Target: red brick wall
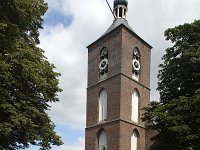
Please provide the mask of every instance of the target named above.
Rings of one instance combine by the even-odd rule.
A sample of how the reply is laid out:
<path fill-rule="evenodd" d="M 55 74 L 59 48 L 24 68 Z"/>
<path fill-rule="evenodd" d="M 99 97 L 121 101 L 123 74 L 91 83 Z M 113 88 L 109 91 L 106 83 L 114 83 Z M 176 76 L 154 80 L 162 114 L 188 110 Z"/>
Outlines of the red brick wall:
<path fill-rule="evenodd" d="M 116 29 L 110 33 L 94 43 L 88 47 L 88 78 L 87 101 L 87 110 L 86 133 L 86 141 L 85 150 L 98 150 L 98 131 L 103 128 L 107 134 L 108 141 L 107 150 L 130 150 L 131 142 L 131 136 L 134 129 L 136 129 L 139 133 L 138 146 L 138 150 L 145 150 L 145 141 L 147 143 L 144 137 L 151 137 L 146 135 L 145 128 L 145 123 L 140 120 L 137 124 L 131 121 L 131 99 L 133 90 L 136 89 L 139 91 L 139 107 L 142 108 L 148 105 L 150 98 L 150 88 L 149 90 L 150 82 L 150 47 L 124 26 L 121 26 Z M 107 121 L 99 123 L 98 120 L 98 103 L 99 93 L 103 87 L 106 89 L 108 96 L 108 107 Z M 108 58 L 109 62 L 108 73 L 108 78 L 103 81 L 99 81 L 99 65 L 100 59 L 99 55 L 101 50 L 104 46 L 108 48 Z M 141 55 L 141 71 L 140 78 L 139 82 L 132 80 L 132 52 L 135 47 L 139 48 Z M 139 114 L 141 118 L 142 112 L 140 109 Z"/>

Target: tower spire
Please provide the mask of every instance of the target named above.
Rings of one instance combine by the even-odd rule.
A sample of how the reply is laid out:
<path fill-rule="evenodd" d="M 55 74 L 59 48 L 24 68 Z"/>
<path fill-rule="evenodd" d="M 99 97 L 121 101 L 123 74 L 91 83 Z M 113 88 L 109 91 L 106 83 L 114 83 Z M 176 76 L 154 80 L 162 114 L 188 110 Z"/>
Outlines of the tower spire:
<path fill-rule="evenodd" d="M 114 13 L 115 19 L 119 19 L 120 18 L 126 19 L 126 15 L 128 8 L 127 7 L 128 5 L 128 1 L 126 0 L 114 0 Z"/>

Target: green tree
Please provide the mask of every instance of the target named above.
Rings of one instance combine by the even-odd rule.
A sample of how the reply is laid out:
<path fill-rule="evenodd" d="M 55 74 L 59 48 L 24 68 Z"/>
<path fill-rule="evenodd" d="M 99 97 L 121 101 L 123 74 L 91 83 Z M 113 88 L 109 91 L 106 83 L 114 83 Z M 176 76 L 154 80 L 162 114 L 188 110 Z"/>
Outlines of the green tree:
<path fill-rule="evenodd" d="M 42 17 L 47 9 L 47 4 L 42 0 L 1 0 L 0 5 L 0 149 L 10 150 L 14 150 L 22 148 L 27 148 L 31 145 L 36 145 L 45 150 L 50 149 L 52 145 L 60 145 L 63 143 L 54 130 L 55 126 L 46 112 L 46 111 L 50 109 L 49 103 L 58 101 L 57 92 L 62 92 L 58 85 L 59 82 L 57 78 L 60 74 L 54 71 L 55 67 L 53 64 L 49 63 L 47 59 L 44 55 L 44 51 L 37 46 L 39 43 L 39 29 L 42 29 Z"/>
<path fill-rule="evenodd" d="M 200 80 L 200 19 L 193 22 L 194 23 L 181 25 L 174 28 L 171 28 L 165 31 L 165 35 L 167 40 L 171 40 L 174 45 L 166 50 L 166 53 L 163 57 L 164 63 L 160 65 L 160 68 L 158 76 L 159 81 L 158 84 L 158 90 L 160 93 L 160 102 L 152 102 L 149 107 L 143 109 L 145 110 L 143 121 L 149 121 L 150 125 L 148 127 L 149 130 L 157 131 L 157 133 L 152 139 L 154 143 L 151 148 L 153 150 L 199 150 L 200 148 Z"/>

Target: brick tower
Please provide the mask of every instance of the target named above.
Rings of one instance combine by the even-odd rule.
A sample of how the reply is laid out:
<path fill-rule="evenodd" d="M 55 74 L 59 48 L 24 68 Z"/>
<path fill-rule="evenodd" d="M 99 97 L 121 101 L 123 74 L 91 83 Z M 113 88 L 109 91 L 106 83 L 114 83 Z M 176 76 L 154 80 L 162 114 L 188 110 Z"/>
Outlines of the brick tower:
<path fill-rule="evenodd" d="M 135 33 L 128 24 L 126 19 L 127 7 L 128 3 L 127 0 L 114 0 L 114 12 L 115 19 L 113 23 L 103 35 L 97 40 L 88 46 L 88 77 L 87 100 L 87 116 L 86 127 L 85 150 L 148 150 L 150 144 L 149 135 L 145 130 L 145 123 L 141 121 L 142 112 L 141 108 L 147 106 L 150 100 L 150 55 L 152 47 Z"/>

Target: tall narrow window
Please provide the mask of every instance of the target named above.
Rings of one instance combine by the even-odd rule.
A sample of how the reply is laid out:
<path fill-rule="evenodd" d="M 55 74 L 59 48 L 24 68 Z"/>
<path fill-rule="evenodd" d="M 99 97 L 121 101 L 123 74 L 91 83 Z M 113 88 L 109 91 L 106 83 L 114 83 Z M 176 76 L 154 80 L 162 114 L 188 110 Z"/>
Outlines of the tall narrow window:
<path fill-rule="evenodd" d="M 121 6 L 119 9 L 119 17 L 122 18 L 123 14 L 122 15 L 123 11 L 122 13 L 123 10 Z"/>
<path fill-rule="evenodd" d="M 107 119 L 107 93 L 105 89 L 104 89 L 100 92 L 99 103 L 99 121 L 103 121 Z"/>
<path fill-rule="evenodd" d="M 140 50 L 136 47 L 135 49 L 134 47 L 133 53 L 132 68 L 132 78 L 137 81 L 139 81 L 139 77 L 141 68 L 140 63 L 141 57 L 139 51 Z"/>
<path fill-rule="evenodd" d="M 135 122 L 138 122 L 138 118 L 139 106 L 139 92 L 138 94 L 137 90 L 134 90 L 132 94 L 132 113 L 131 120 Z"/>
<path fill-rule="evenodd" d="M 100 135 L 99 138 L 99 150 L 107 150 L 107 136 L 105 131 L 103 130 Z"/>
<path fill-rule="evenodd" d="M 137 150 L 138 140 L 138 133 L 134 130 L 131 137 L 131 150 Z"/>

